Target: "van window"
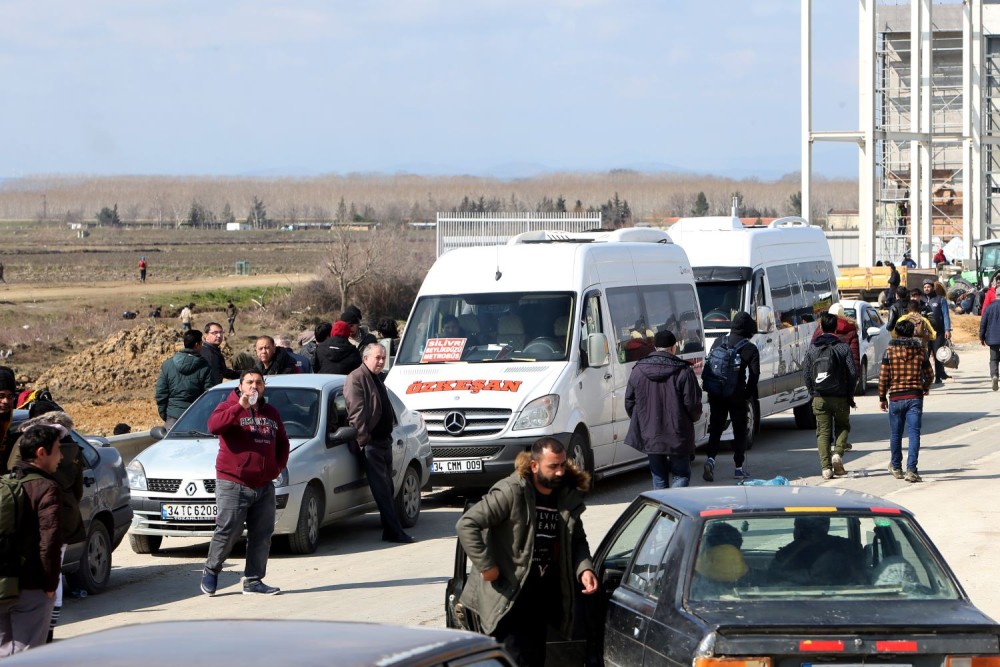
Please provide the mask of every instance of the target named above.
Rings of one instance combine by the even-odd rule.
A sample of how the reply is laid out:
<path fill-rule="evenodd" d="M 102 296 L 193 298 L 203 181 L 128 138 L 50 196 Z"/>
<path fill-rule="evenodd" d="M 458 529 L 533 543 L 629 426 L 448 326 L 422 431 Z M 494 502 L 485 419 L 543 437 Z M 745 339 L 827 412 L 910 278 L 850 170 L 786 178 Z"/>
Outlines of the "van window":
<path fill-rule="evenodd" d="M 701 306 L 704 325 L 707 329 L 731 329 L 732 321 L 736 314 L 741 311 L 744 300 L 745 283 L 741 281 L 728 281 L 726 282 L 705 282 L 697 284 L 698 299 Z"/>
<path fill-rule="evenodd" d="M 422 297 L 417 303 L 403 336 L 396 364 L 448 363 L 458 361 L 474 362 L 515 361 L 550 361 L 567 359 L 569 352 L 570 325 L 575 312 L 575 295 L 571 293 L 512 292 L 508 293 L 468 294 Z"/>
<path fill-rule="evenodd" d="M 619 360 L 624 363 L 641 359 L 654 350 L 653 339 L 656 332 L 668 330 L 674 333 L 678 340 L 679 354 L 703 350 L 703 330 L 694 288 L 689 285 L 649 285 L 635 288 L 616 288 L 608 290 L 608 300 L 617 343 Z"/>
<path fill-rule="evenodd" d="M 614 336 L 617 343 L 618 358 L 621 363 L 635 361 L 644 357 L 653 351 L 653 338 L 654 332 L 650 327 L 644 315 L 638 292 L 634 287 L 608 289 L 607 295 L 608 303 L 614 330 Z"/>

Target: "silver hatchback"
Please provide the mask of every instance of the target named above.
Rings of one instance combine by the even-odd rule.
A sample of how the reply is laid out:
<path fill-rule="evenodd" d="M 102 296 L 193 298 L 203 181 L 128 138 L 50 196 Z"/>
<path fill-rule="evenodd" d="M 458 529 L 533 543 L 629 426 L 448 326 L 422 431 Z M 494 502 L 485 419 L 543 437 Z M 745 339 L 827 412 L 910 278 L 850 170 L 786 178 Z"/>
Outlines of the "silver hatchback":
<path fill-rule="evenodd" d="M 347 412 L 343 394 L 344 375 L 297 374 L 266 377 L 265 400 L 280 412 L 292 447 L 287 466 L 275 481 L 277 509 L 275 535 L 287 535 L 292 553 L 313 553 L 318 547 L 320 527 L 340 519 L 368 512 L 375 507 L 360 460 L 347 446 L 355 431 L 347 425 Z M 163 439 L 138 454 L 127 466 L 134 516 L 129 535 L 131 547 L 137 553 L 156 553 L 165 537 L 212 536 L 215 524 L 215 462 L 219 447 L 218 438 L 208 432 L 207 421 L 217 405 L 237 386 L 236 380 L 221 384 L 202 395 L 179 419 Z M 394 411 L 393 446 L 393 476 L 397 512 L 404 527 L 412 527 L 419 517 L 421 488 L 428 483 L 433 456 L 422 416 L 410 410 L 390 391 L 389 396 Z"/>

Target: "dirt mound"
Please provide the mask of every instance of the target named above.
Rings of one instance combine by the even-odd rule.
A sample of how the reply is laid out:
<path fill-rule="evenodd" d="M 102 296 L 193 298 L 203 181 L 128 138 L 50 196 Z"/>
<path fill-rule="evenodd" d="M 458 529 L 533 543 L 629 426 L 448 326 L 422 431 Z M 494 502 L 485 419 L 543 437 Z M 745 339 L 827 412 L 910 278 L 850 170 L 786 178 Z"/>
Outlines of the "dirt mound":
<path fill-rule="evenodd" d="M 976 343 L 978 344 L 979 336 L 980 317 L 970 314 L 955 314 L 954 311 L 951 315 L 951 320 L 953 341 L 957 344 Z"/>
<path fill-rule="evenodd" d="M 58 401 L 60 397 L 92 400 L 101 403 L 123 397 L 148 396 L 151 403 L 161 363 L 182 346 L 180 332 L 164 325 L 155 323 L 116 332 L 103 341 L 67 358 L 57 365 L 48 369 L 34 383 L 35 387 L 49 387 Z"/>

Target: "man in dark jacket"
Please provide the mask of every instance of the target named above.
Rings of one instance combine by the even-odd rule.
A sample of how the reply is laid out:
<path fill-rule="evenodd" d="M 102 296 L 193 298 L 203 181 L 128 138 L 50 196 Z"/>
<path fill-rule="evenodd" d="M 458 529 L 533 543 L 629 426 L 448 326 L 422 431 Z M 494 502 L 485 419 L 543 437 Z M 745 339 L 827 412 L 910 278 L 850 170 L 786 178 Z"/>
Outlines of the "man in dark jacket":
<path fill-rule="evenodd" d="M 219 573 L 235 545 L 242 538 L 244 523 L 247 531 L 246 560 L 242 589 L 243 594 L 272 595 L 279 593 L 281 589 L 264 584 L 276 510 L 273 480 L 278 477 L 287 464 L 290 445 L 280 414 L 263 400 L 265 388 L 263 376 L 258 370 L 242 371 L 239 386 L 217 406 L 208 420 L 208 430 L 219 437 L 220 447 L 216 463 L 216 497 L 218 508 L 216 524 L 200 586 L 205 595 L 213 596 L 217 589 Z"/>
<path fill-rule="evenodd" d="M 998 377 L 998 366 L 1000 366 L 1000 300 L 994 300 L 983 312 L 979 329 L 979 337 L 981 345 L 990 347 L 990 354 L 989 367 L 993 391 L 997 391 L 1000 386 L 1000 377 Z"/>
<path fill-rule="evenodd" d="M 812 399 L 812 409 L 816 419 L 817 445 L 823 479 L 830 479 L 835 475 L 845 475 L 842 459 L 850 431 L 850 410 L 854 405 L 853 395 L 857 380 L 857 368 L 850 347 L 837 336 L 838 317 L 828 312 L 821 315 L 820 322 L 821 335 L 814 339 L 804 358 L 803 371 L 807 388 Z M 831 455 L 831 443 L 834 426 L 837 430 L 835 452 Z"/>
<path fill-rule="evenodd" d="M 675 355 L 677 342 L 674 334 L 669 331 L 659 331 L 654 336 L 655 351 L 638 361 L 632 369 L 625 396 L 625 409 L 631 419 L 625 442 L 636 450 L 647 453 L 654 489 L 670 488 L 672 474 L 674 487 L 685 487 L 689 485 L 691 473 L 690 458 L 695 448 L 695 422 L 700 419 L 702 412 L 702 393 L 690 364 Z"/>
<path fill-rule="evenodd" d="M 307 342 L 301 349 L 301 353 L 309 360 L 313 372 L 318 372 L 318 363 L 316 353 L 318 345 L 328 339 L 332 332 L 332 323 L 328 322 L 322 322 L 315 326 L 312 339 Z"/>
<path fill-rule="evenodd" d="M 340 316 L 339 320 L 347 323 L 350 327 L 349 339 L 355 342 L 357 349 L 361 352 L 370 344 L 378 342 L 375 336 L 370 332 L 362 328 L 361 324 L 362 320 L 362 311 L 355 305 L 349 305 Z"/>
<path fill-rule="evenodd" d="M 910 297 L 909 290 L 904 286 L 899 286 L 896 291 L 896 299 L 890 308 L 888 313 L 887 330 L 891 332 L 894 331 L 897 321 L 908 313 L 908 306 Z"/>
<path fill-rule="evenodd" d="M 208 364 L 211 372 L 211 382 L 213 386 L 218 384 L 227 379 L 235 379 L 239 377 L 239 371 L 227 368 L 226 362 L 220 348 L 222 342 L 224 338 L 224 333 L 222 325 L 216 322 L 209 322 L 206 327 L 200 353 Z"/>
<path fill-rule="evenodd" d="M 213 386 L 210 367 L 200 353 L 202 345 L 202 333 L 198 330 L 190 329 L 183 334 L 184 349 L 175 353 L 172 357 L 164 361 L 156 385 L 156 401 L 160 417 L 164 420 L 165 427 L 169 430 L 187 408 L 205 391 Z"/>
<path fill-rule="evenodd" d="M 316 373 L 325 373 L 347 375 L 362 365 L 362 360 L 360 352 L 349 340 L 351 329 L 350 325 L 343 321 L 338 321 L 333 324 L 331 336 L 317 345 L 315 354 L 317 364 L 313 367 Z"/>
<path fill-rule="evenodd" d="M 937 292 L 937 286 L 932 278 L 925 278 L 922 284 L 922 289 L 926 303 L 926 307 L 930 314 L 928 318 L 936 332 L 936 337 L 931 341 L 930 350 L 935 370 L 935 384 L 942 384 L 944 380 L 950 378 L 942 362 L 938 361 L 935 352 L 950 341 L 952 329 L 948 299 Z"/>
<path fill-rule="evenodd" d="M 734 318 L 730 334 L 718 338 L 713 342 L 712 351 L 724 344 L 732 348 L 745 341 L 739 352 L 741 364 L 736 386 L 732 396 L 714 395 L 709 391 L 710 416 L 709 427 L 709 441 L 707 447 L 707 458 L 703 471 L 703 480 L 714 481 L 715 459 L 720 447 L 721 435 L 725 429 L 726 417 L 730 419 L 733 435 L 734 477 L 740 480 L 750 477 L 745 465 L 745 450 L 748 422 L 747 401 L 756 400 L 757 384 L 760 375 L 759 352 L 755 344 L 749 340 L 758 332 L 756 322 L 749 313 L 739 312 Z"/>
<path fill-rule="evenodd" d="M 17 399 L 17 390 L 15 374 L 12 369 L 6 366 L 0 366 L 0 448 L 0 473 L 6 473 L 5 465 L 10 451 L 13 446 L 13 440 L 8 434 L 13 418 L 13 413 Z"/>
<path fill-rule="evenodd" d="M 478 613 L 484 631 L 504 644 L 521 665 L 538 666 L 545 664 L 546 636 L 550 625 L 566 638 L 572 629 L 575 593 L 594 594 L 599 588 L 581 515 L 585 509 L 583 495 L 589 488 L 590 476 L 568 462 L 564 445 L 554 438 L 544 437 L 535 442 L 530 451 L 517 454 L 514 473 L 495 484 L 481 500 L 462 515 L 456 526 L 457 535 L 473 566 L 461 596 L 461 604 Z"/>
<path fill-rule="evenodd" d="M 60 503 L 58 486 L 52 477 L 62 456 L 59 443 L 63 430 L 49 425 L 37 425 L 25 431 L 19 442 L 21 460 L 14 466 L 14 478 L 23 480 L 22 490 L 27 501 L 21 513 L 21 524 L 19 530 L 19 548 L 21 556 L 21 567 L 19 577 L 20 592 L 17 598 L 0 603 L 0 657 L 4 657 L 45 643 L 61 572 L 62 535 L 60 521 Z"/>
<path fill-rule="evenodd" d="M 277 347 L 274 339 L 267 335 L 262 335 L 256 341 L 255 348 L 257 360 L 254 368 L 264 376 L 299 373 L 296 361 L 292 358 L 287 349 Z"/>

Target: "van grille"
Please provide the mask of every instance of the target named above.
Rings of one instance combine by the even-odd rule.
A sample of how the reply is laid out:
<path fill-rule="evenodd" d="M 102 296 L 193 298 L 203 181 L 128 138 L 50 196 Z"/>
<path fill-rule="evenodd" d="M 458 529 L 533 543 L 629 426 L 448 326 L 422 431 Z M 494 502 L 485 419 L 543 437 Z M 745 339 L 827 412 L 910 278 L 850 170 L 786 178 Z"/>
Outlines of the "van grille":
<path fill-rule="evenodd" d="M 435 459 L 460 458 L 490 458 L 496 456 L 504 449 L 504 445 L 478 446 L 445 446 L 432 446 L 432 452 Z"/>
<path fill-rule="evenodd" d="M 480 437 L 494 435 L 503 431 L 510 419 L 512 413 L 511 409 L 471 408 L 470 409 L 442 410 L 438 409 L 421 411 L 430 437 L 446 438 L 457 437 Z M 452 412 L 460 412 L 464 415 L 466 423 L 464 431 L 458 435 L 449 434 L 445 428 L 445 417 Z"/>
<path fill-rule="evenodd" d="M 147 487 L 150 492 L 166 493 L 171 494 L 176 493 L 180 485 L 181 481 L 180 479 L 169 479 L 149 478 L 147 481 Z"/>

